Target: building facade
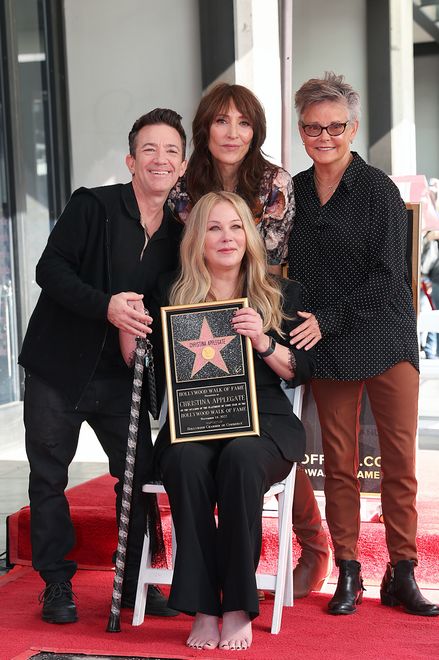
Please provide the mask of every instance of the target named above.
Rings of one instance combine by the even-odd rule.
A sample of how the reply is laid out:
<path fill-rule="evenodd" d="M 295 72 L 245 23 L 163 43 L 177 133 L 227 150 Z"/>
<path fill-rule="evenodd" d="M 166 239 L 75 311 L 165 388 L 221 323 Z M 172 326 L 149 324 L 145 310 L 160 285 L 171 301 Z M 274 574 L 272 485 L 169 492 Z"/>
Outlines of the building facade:
<path fill-rule="evenodd" d="M 0 196 L 0 410 L 22 399 L 22 376 L 16 362 L 19 348 L 39 292 L 35 279 L 35 266 L 53 225 L 71 193 L 76 187 L 101 185 L 130 180 L 124 163 L 129 129 L 136 118 L 154 107 L 171 107 L 180 112 L 190 139 L 192 115 L 204 90 L 219 79 L 249 85 L 265 105 L 269 130 L 264 150 L 275 162 L 281 162 L 281 119 L 283 103 L 281 88 L 281 63 L 285 54 L 279 31 L 287 0 L 124 0 L 0 0 Z M 437 4 L 420 0 L 293 0 L 292 5 L 292 86 L 296 90 L 304 80 L 330 69 L 343 74 L 362 96 L 362 125 L 354 148 L 364 157 L 389 173 L 425 174 L 427 178 L 439 176 L 439 38 Z M 290 148 L 292 174 L 310 165 L 294 128 Z M 291 123 L 297 125 L 291 110 Z"/>

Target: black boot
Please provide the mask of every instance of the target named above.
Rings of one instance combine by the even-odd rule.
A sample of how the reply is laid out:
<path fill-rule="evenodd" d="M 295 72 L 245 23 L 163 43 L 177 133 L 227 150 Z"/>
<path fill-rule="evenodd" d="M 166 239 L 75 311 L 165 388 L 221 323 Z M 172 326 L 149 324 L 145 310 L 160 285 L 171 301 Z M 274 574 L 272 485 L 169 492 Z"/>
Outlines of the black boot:
<path fill-rule="evenodd" d="M 147 595 L 145 611 L 146 614 L 156 616 L 169 617 L 178 615 L 180 612 L 168 607 L 166 597 L 157 585 L 149 585 Z"/>
<path fill-rule="evenodd" d="M 395 566 L 389 563 L 382 581 L 380 593 L 382 604 L 391 607 L 402 605 L 406 612 L 411 614 L 425 616 L 439 616 L 439 607 L 425 599 L 421 593 L 415 579 L 414 572 L 415 562 L 412 560 L 402 560 L 397 562 Z"/>
<path fill-rule="evenodd" d="M 334 615 L 351 614 L 356 611 L 356 605 L 361 603 L 364 589 L 361 574 L 361 566 L 359 562 L 355 560 L 340 560 L 336 562 L 339 568 L 339 576 L 336 590 L 332 599 L 328 604 L 329 613 Z"/>
<path fill-rule="evenodd" d="M 47 583 L 45 588 L 39 597 L 39 603 L 43 602 L 42 619 L 47 622 L 60 624 L 76 622 L 78 618 L 75 604 L 73 600 L 73 593 L 70 581 L 59 583 Z"/>
<path fill-rule="evenodd" d="M 149 585 L 147 595 L 145 611 L 145 614 L 150 615 L 166 617 L 176 616 L 181 613 L 167 606 L 167 598 L 157 585 Z M 121 600 L 121 608 L 134 609 L 137 583 L 137 578 L 134 583 L 124 582 Z"/>

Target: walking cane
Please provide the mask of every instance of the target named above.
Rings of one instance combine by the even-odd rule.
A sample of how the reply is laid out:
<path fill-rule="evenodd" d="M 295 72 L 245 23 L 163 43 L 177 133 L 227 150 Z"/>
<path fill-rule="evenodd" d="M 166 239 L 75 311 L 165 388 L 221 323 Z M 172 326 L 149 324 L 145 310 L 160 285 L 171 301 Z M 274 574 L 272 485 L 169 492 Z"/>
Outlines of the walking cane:
<path fill-rule="evenodd" d="M 120 632 L 120 619 L 121 601 L 126 555 L 132 496 L 132 489 L 136 455 L 140 405 L 142 389 L 144 367 L 150 368 L 148 372 L 150 391 L 155 391 L 155 383 L 152 358 L 152 344 L 147 338 L 136 338 L 136 344 L 133 383 L 129 427 L 123 484 L 121 508 L 118 535 L 118 543 L 116 555 L 116 562 L 110 614 L 106 632 Z M 156 405 L 156 401 L 151 401 L 151 405 Z M 154 389 L 150 386 L 154 380 Z"/>

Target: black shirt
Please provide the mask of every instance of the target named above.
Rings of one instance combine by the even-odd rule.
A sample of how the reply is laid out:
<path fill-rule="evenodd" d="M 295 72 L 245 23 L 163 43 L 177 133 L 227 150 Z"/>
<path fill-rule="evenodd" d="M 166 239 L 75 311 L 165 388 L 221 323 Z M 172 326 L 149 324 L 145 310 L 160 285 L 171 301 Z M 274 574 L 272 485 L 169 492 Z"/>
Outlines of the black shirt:
<path fill-rule="evenodd" d="M 296 217 L 289 240 L 289 277 L 298 280 L 306 287 L 305 304 L 306 310 L 313 312 L 318 320 L 323 337 L 316 347 L 317 366 L 314 377 L 341 380 L 361 380 L 380 374 L 401 361 L 409 360 L 418 370 L 419 366 L 416 320 L 406 262 L 407 213 L 397 187 L 385 173 L 368 165 L 358 154 L 353 153 L 353 160 L 346 170 L 337 189 L 327 203 L 321 207 L 314 183 L 314 166 L 293 178 L 296 198 Z"/>
<path fill-rule="evenodd" d="M 174 269 L 177 263 L 177 256 L 174 243 L 168 241 L 169 227 L 172 222 L 174 233 L 177 222 L 167 204 L 164 205 L 164 213 L 161 225 L 145 245 L 145 232 L 141 224 L 140 212 L 132 185 L 132 183 L 122 185 L 120 197 L 111 210 L 109 228 L 111 294 L 131 291 L 144 294 L 143 303 L 145 308 L 149 307 L 150 299 L 159 273 Z M 128 371 L 119 347 L 119 330 L 110 323 L 101 356 L 96 371 L 96 377 L 132 377 L 131 370 Z M 181 231 L 183 226 L 178 223 Z"/>

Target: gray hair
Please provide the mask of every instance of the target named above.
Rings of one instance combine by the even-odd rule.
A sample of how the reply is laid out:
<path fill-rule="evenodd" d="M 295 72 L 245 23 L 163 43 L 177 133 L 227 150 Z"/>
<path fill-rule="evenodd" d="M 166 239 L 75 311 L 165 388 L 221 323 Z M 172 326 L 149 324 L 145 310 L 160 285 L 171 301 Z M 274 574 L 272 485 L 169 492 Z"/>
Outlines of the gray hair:
<path fill-rule="evenodd" d="M 295 95 L 295 106 L 299 120 L 305 111 L 311 104 L 327 101 L 340 102 L 346 105 L 350 115 L 350 121 L 354 121 L 359 120 L 361 112 L 359 94 L 348 83 L 344 82 L 344 75 L 337 75 L 333 72 L 325 72 L 324 78 L 320 79 L 314 78 L 309 80 L 302 85 Z"/>

